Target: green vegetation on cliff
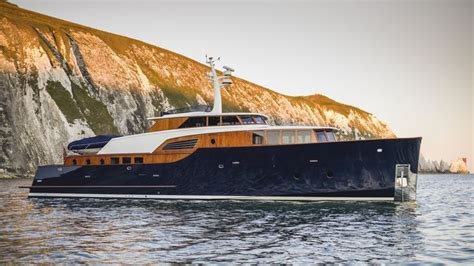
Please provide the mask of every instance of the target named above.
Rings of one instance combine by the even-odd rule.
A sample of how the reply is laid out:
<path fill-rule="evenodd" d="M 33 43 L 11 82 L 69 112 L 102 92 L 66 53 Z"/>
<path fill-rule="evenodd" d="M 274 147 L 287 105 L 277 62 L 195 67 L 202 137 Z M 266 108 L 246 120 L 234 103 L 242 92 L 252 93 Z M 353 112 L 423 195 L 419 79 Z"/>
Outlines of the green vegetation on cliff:
<path fill-rule="evenodd" d="M 74 119 L 81 119 L 82 117 L 80 110 L 77 107 L 75 102 L 72 98 L 70 93 L 64 88 L 60 82 L 56 81 L 48 81 L 46 86 L 46 90 L 53 99 L 58 107 L 64 115 L 69 123 L 74 123 Z"/>
<path fill-rule="evenodd" d="M 74 98 L 72 98 L 70 93 L 66 90 L 60 82 L 54 81 L 47 81 L 46 89 L 55 102 L 58 107 L 65 116 L 69 123 L 74 123 L 74 120 L 78 119 L 82 119 L 86 121 L 94 132 L 96 134 L 119 134 L 108 111 L 106 106 L 101 102 L 92 98 L 83 86 L 79 86 L 75 83 L 71 83 L 72 91 Z"/>
<path fill-rule="evenodd" d="M 74 83 L 71 83 L 72 91 L 78 107 L 81 110 L 84 117 L 91 128 L 95 134 L 118 134 L 117 128 L 114 126 L 113 120 L 108 111 L 106 106 L 102 102 L 91 97 L 88 92 L 83 85 L 79 86 Z"/>

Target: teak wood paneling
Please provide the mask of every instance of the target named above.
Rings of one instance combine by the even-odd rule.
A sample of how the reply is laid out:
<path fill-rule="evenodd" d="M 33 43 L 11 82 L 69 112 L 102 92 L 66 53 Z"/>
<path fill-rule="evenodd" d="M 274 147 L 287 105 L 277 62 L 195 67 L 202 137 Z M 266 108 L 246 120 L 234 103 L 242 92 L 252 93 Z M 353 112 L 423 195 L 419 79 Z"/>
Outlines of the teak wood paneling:
<path fill-rule="evenodd" d="M 178 118 L 164 118 L 155 120 L 155 122 L 148 130 L 148 132 L 160 131 L 174 129 L 179 128 L 187 119 L 187 117 L 180 117 Z"/>
<path fill-rule="evenodd" d="M 242 131 L 238 132 L 226 132 L 207 134 L 192 135 L 188 136 L 170 139 L 166 141 L 152 153 L 162 153 L 169 154 L 174 153 L 180 151 L 187 151 L 192 152 L 198 148 L 221 147 L 232 147 L 247 146 L 252 145 L 252 132 L 248 131 Z M 166 145 L 170 143 L 186 140 L 191 140 L 193 139 L 197 139 L 197 143 L 193 149 L 179 150 L 162 150 Z"/>
<path fill-rule="evenodd" d="M 100 160 L 104 160 L 104 165 L 111 165 L 111 158 L 119 158 L 120 165 L 129 165 L 127 164 L 122 164 L 122 158 L 127 157 L 131 158 L 131 164 L 135 164 L 134 159 L 135 157 L 139 157 L 143 158 L 143 164 L 162 163 L 169 163 L 178 161 L 190 155 L 193 152 L 174 152 L 176 153 L 162 154 L 131 154 L 109 155 L 76 155 L 68 156 L 64 158 L 64 165 L 70 166 L 75 165 L 72 161 L 76 160 L 76 165 L 88 165 L 86 160 L 90 160 L 90 165 L 101 165 Z"/>

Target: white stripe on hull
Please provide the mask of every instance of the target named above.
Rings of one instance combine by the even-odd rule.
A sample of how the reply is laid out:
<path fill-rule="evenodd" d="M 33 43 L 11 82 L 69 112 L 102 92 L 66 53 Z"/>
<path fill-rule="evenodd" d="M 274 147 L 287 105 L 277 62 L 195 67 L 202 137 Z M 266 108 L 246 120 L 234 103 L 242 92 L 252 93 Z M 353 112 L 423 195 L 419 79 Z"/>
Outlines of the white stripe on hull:
<path fill-rule="evenodd" d="M 159 199 L 198 200 L 256 200 L 279 201 L 393 201 L 394 197 L 316 197 L 294 196 L 242 196 L 196 195 L 148 195 L 126 194 L 97 194 L 75 193 L 29 193 L 29 197 L 58 197 L 81 198 L 120 198 L 143 199 Z"/>

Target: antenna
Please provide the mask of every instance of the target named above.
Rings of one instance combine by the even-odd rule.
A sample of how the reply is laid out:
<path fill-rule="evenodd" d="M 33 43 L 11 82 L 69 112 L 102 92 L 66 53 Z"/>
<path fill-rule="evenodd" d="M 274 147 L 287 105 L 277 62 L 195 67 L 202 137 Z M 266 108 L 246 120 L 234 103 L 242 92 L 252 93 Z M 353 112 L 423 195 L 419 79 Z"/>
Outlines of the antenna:
<path fill-rule="evenodd" d="M 225 68 L 224 76 L 229 77 L 233 74 L 231 73 L 235 71 L 235 70 L 227 66 L 223 66 L 224 70 Z"/>
<path fill-rule="evenodd" d="M 231 72 L 234 72 L 235 70 L 227 66 L 223 66 L 224 69 Z"/>
<path fill-rule="evenodd" d="M 227 66 L 223 66 L 224 70 L 225 70 L 222 76 L 218 76 L 215 67 L 215 62 L 220 60 L 219 56 L 216 60 L 212 57 L 208 57 L 206 53 L 206 63 L 210 65 L 211 70 L 208 74 L 213 86 L 214 90 L 214 105 L 211 113 L 222 113 L 222 108 L 221 89 L 224 87 L 229 86 L 233 83 L 231 79 L 232 73 L 235 70 Z"/>

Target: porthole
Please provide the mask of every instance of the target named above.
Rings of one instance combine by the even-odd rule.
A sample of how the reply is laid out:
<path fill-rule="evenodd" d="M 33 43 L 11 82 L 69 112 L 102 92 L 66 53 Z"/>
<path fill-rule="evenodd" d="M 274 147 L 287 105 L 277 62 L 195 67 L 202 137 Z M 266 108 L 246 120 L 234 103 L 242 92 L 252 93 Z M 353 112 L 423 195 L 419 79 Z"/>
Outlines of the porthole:
<path fill-rule="evenodd" d="M 215 144 L 216 143 L 215 139 L 211 139 L 211 144 Z"/>
<path fill-rule="evenodd" d="M 298 173 L 294 173 L 293 178 L 296 180 L 300 180 L 300 174 Z"/>
<path fill-rule="evenodd" d="M 326 172 L 327 178 L 333 178 L 334 174 L 331 170 L 329 170 Z"/>
<path fill-rule="evenodd" d="M 128 171 L 132 170 L 132 167 L 131 166 L 127 166 L 126 168 Z"/>
<path fill-rule="evenodd" d="M 224 167 L 224 165 L 223 164 L 219 164 L 218 167 L 219 169 L 223 169 Z"/>

